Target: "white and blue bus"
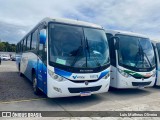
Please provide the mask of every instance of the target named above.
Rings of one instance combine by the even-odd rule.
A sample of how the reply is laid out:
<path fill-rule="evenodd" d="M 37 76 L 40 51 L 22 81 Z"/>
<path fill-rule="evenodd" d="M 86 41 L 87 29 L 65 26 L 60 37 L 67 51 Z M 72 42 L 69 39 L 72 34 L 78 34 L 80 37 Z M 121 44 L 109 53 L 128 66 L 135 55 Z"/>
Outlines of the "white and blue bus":
<path fill-rule="evenodd" d="M 106 35 L 108 40 L 110 52 L 111 71 L 111 75 L 110 86 L 116 88 L 138 88 L 149 87 L 153 86 L 155 82 L 156 72 L 156 68 L 154 52 L 152 45 L 152 44 L 149 38 L 143 35 L 131 32 L 120 31 L 114 30 L 106 30 Z"/>
<path fill-rule="evenodd" d="M 156 73 L 156 77 L 155 86 L 160 86 L 160 42 L 158 41 L 156 41 L 152 40 L 153 46 L 154 46 L 156 61 L 156 68 L 157 72 Z"/>
<path fill-rule="evenodd" d="M 109 48 L 105 31 L 101 26 L 85 22 L 75 20 L 63 19 L 57 19 L 45 18 L 20 41 L 17 45 L 17 56 L 16 60 L 18 68 L 20 75 L 25 75 L 33 84 L 33 89 L 35 94 L 37 94 L 41 91 L 49 97 L 53 98 L 57 97 L 78 96 L 85 96 L 98 93 L 107 92 L 109 88 L 110 80 L 110 67 Z"/>

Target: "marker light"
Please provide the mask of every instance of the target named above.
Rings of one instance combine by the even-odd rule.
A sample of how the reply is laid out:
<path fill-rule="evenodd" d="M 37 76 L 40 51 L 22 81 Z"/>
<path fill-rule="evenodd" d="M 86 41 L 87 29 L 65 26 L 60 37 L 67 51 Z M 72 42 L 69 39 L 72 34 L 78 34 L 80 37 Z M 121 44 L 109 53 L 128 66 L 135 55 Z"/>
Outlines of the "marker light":
<path fill-rule="evenodd" d="M 123 76 L 127 78 L 131 76 L 130 75 L 122 70 L 118 68 L 117 68 L 119 73 Z"/>

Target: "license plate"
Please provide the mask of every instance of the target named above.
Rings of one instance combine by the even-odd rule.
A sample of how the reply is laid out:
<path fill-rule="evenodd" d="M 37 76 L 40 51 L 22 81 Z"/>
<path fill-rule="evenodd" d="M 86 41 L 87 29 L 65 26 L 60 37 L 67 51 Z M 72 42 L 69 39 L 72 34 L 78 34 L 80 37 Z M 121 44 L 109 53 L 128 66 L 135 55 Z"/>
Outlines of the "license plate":
<path fill-rule="evenodd" d="M 80 96 L 90 96 L 91 94 L 91 92 L 89 91 L 87 92 L 80 92 Z"/>

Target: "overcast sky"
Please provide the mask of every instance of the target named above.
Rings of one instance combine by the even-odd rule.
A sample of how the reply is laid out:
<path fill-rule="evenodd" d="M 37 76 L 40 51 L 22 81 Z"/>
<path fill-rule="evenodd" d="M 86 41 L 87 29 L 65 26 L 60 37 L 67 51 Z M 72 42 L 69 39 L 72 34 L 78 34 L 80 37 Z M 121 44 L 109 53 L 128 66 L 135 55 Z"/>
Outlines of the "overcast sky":
<path fill-rule="evenodd" d="M 21 0 L 0 0 L 0 38 L 4 41 L 8 41 L 12 43 L 16 43 L 43 18 L 48 16 L 49 17 L 57 18 L 61 17 L 81 20 L 90 22 L 98 24 L 102 26 L 107 29 L 113 29 L 131 31 L 147 35 L 151 38 L 160 40 L 160 0 L 25 0 L 27 1 Z"/>

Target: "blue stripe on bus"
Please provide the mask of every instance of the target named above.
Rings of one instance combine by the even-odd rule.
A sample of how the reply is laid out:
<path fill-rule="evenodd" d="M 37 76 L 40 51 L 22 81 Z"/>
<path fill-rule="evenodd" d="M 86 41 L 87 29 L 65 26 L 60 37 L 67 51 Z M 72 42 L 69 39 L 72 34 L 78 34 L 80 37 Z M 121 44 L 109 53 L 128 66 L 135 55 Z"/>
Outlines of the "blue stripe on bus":
<path fill-rule="evenodd" d="M 73 73 L 69 72 L 56 68 L 54 68 L 55 73 L 66 78 L 69 78 L 72 74 Z M 101 79 L 102 78 L 109 73 L 109 70 L 106 70 L 102 72 L 101 73 L 98 79 Z"/>
<path fill-rule="evenodd" d="M 101 79 L 102 78 L 109 73 L 109 70 L 106 70 L 102 72 L 101 73 L 98 79 Z"/>
<path fill-rule="evenodd" d="M 56 68 L 54 68 L 55 73 L 61 76 L 68 78 L 72 75 L 72 74 L 73 73 L 69 72 Z"/>

